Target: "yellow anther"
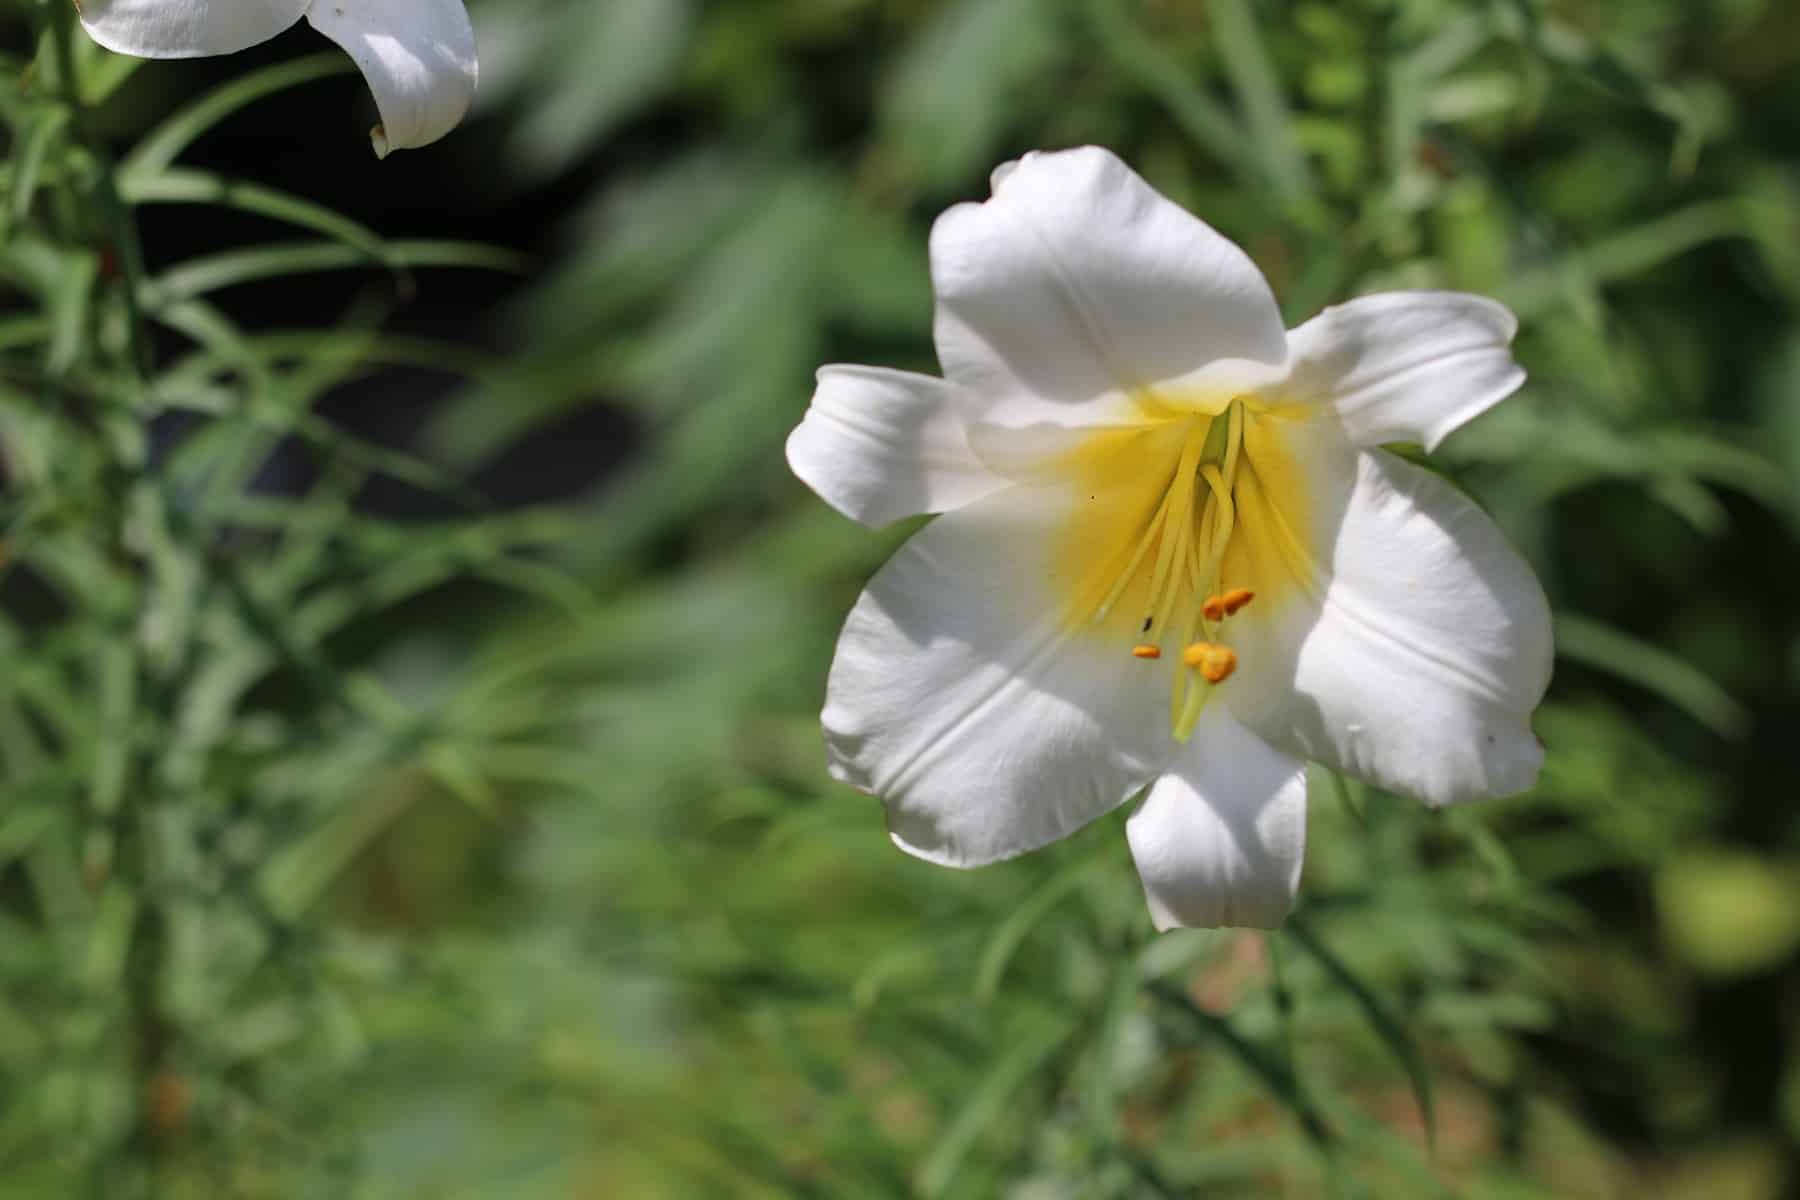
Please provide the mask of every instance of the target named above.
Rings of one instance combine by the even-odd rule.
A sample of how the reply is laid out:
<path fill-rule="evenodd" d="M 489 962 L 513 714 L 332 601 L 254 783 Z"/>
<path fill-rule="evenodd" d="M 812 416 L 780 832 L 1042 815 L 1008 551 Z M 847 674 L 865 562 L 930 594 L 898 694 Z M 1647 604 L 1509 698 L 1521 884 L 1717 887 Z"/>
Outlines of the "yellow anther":
<path fill-rule="evenodd" d="M 1161 658 L 1162 651 L 1158 646 L 1150 644 L 1139 644 L 1133 647 L 1132 653 L 1135 658 L 1152 660 Z"/>
<path fill-rule="evenodd" d="M 1245 588 L 1234 588 L 1220 595 L 1209 596 L 1202 605 L 1202 612 L 1207 620 L 1216 623 L 1237 612 L 1253 600 L 1255 593 Z"/>
<path fill-rule="evenodd" d="M 1235 671 L 1238 662 L 1236 654 L 1228 647 L 1214 643 L 1198 642 L 1187 646 L 1183 653 L 1183 660 L 1186 665 L 1197 670 L 1208 683 L 1215 684 L 1221 683 Z"/>

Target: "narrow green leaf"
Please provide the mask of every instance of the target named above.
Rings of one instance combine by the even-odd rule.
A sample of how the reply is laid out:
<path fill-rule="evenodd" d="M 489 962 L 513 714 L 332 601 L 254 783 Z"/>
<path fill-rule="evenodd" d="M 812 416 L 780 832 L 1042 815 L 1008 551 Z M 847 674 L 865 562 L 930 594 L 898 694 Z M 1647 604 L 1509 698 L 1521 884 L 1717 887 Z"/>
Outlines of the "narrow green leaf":
<path fill-rule="evenodd" d="M 319 233 L 358 250 L 370 259 L 387 266 L 398 266 L 389 259 L 386 243 L 377 233 L 323 205 L 252 182 L 232 179 L 197 170 L 172 168 L 153 174 L 141 173 L 127 175 L 120 180 L 120 196 L 127 204 L 214 204 L 264 216 Z"/>
<path fill-rule="evenodd" d="M 166 270 L 154 283 L 158 293 L 170 299 L 185 300 L 228 287 L 298 274 L 371 267 L 370 256 L 359 247 L 335 242 L 266 246 L 199 257 Z M 523 274 L 528 268 L 527 257 L 500 247 L 453 241 L 400 241 L 387 244 L 387 255 L 381 264 L 399 268 L 464 268 Z"/>
<path fill-rule="evenodd" d="M 997 994 L 1006 969 L 1023 940 L 1060 902 L 1082 885 L 1095 868 L 1106 860 L 1091 857 L 1065 866 L 1013 909 L 994 929 L 982 951 L 976 973 L 974 990 L 977 999 L 984 1003 L 990 1003 Z"/>
<path fill-rule="evenodd" d="M 1351 995 L 1378 1036 L 1401 1063 L 1423 1117 L 1428 1145 L 1436 1145 L 1436 1124 L 1430 1072 L 1415 1042 L 1401 1023 L 1368 985 L 1317 936 L 1299 914 L 1289 915 L 1283 931 L 1319 962 L 1329 976 Z"/>
<path fill-rule="evenodd" d="M 1248 0 L 1212 0 L 1209 8 L 1214 20 L 1221 62 L 1241 106 L 1250 135 L 1250 143 L 1260 157 L 1263 170 L 1277 194 L 1285 201 L 1294 202 L 1309 198 L 1313 190 L 1312 176 L 1292 129 L 1286 97 L 1257 25 Z"/>
<path fill-rule="evenodd" d="M 1793 511 L 1800 502 L 1800 481 L 1752 446 L 1734 443 L 1726 431 L 1688 428 L 1670 428 L 1643 434 L 1650 455 L 1666 466 L 1739 491 L 1757 499 L 1779 513 Z"/>
<path fill-rule="evenodd" d="M 1737 203 L 1708 200 L 1611 236 L 1545 267 L 1522 272 L 1500 290 L 1500 298 L 1523 317 L 1530 318 L 1554 307 L 1572 284 L 1593 287 L 1631 278 L 1711 241 L 1749 235 L 1748 221 Z"/>
<path fill-rule="evenodd" d="M 501 811 L 501 801 L 496 789 L 460 746 L 440 742 L 425 752 L 420 764 L 439 785 L 473 810 L 491 819 L 498 817 Z"/>
<path fill-rule="evenodd" d="M 1255 150 L 1246 137 L 1237 118 L 1198 86 L 1191 72 L 1137 25 L 1122 0 L 1097 0 L 1084 8 L 1101 50 L 1163 105 L 1193 141 L 1214 158 L 1259 183 L 1264 182 L 1254 169 Z"/>
<path fill-rule="evenodd" d="M 72 114 L 69 109 L 61 107 L 45 111 L 33 125 L 22 146 L 15 149 L 11 185 L 11 211 L 16 220 L 24 220 L 30 212 L 45 162 L 57 139 L 68 127 Z"/>
<path fill-rule="evenodd" d="M 937 6 L 925 31 L 901 54 L 878 99 L 885 139 L 922 178 L 941 186 L 992 163 L 1006 127 L 1017 118 L 1017 94 L 1050 71 L 1065 49 L 1056 31 L 1055 6 L 1038 0 L 954 0 Z"/>
<path fill-rule="evenodd" d="M 87 931 L 87 939 L 78 976 L 85 988 L 97 995 L 116 990 L 123 976 L 132 941 L 131 935 L 138 911 L 139 899 L 122 883 L 114 882 L 102 892 Z"/>
<path fill-rule="evenodd" d="M 203 300 L 167 298 L 153 285 L 146 285 L 142 292 L 141 300 L 146 313 L 156 321 L 191 338 L 242 374 L 253 395 L 266 395 L 274 385 L 267 362 L 248 342 L 241 331 L 220 311 Z M 147 407 L 157 407 L 162 403 L 151 388 L 151 394 L 139 399 Z"/>
<path fill-rule="evenodd" d="M 1153 981 L 1146 984 L 1147 993 L 1206 1040 L 1221 1044 L 1284 1106 L 1295 1116 L 1308 1140 L 1323 1153 L 1330 1155 L 1334 1142 L 1333 1134 L 1309 1099 L 1302 1092 L 1298 1076 L 1241 1035 L 1225 1020 L 1199 1007 L 1178 987 L 1163 981 Z"/>
<path fill-rule="evenodd" d="M 165 120 L 142 139 L 120 166 L 123 176 L 152 175 L 171 165 L 188 146 L 216 125 L 260 98 L 318 79 L 353 73 L 355 65 L 348 57 L 336 50 L 280 63 L 234 79 L 209 92 Z"/>
<path fill-rule="evenodd" d="M 287 921 L 299 918 L 327 889 L 332 882 L 365 847 L 397 820 L 421 795 L 420 788 L 392 779 L 371 796 L 346 797 L 324 823 L 269 861 L 259 872 L 258 888 L 272 911 Z"/>
<path fill-rule="evenodd" d="M 94 749 L 93 771 L 90 778 L 89 801 L 98 814 L 111 815 L 117 811 L 124 797 L 132 748 L 132 733 L 141 726 L 134 718 L 136 708 L 138 659 L 134 642 L 128 637 L 120 637 L 103 646 L 98 666 L 101 737 Z"/>
<path fill-rule="evenodd" d="M 978 1138 L 1001 1116 L 1014 1095 L 1052 1054 L 1066 1042 L 1076 1028 L 1074 1021 L 1040 1016 L 1035 1023 L 1011 1037 L 1011 1049 L 999 1057 L 970 1092 L 969 1097 L 926 1155 L 917 1174 L 917 1192 L 928 1200 L 945 1194 Z"/>
<path fill-rule="evenodd" d="M 1594 620 L 1567 614 L 1557 614 L 1554 619 L 1555 642 L 1560 655 L 1613 675 L 1651 691 L 1725 738 L 1742 738 L 1749 726 L 1749 712 L 1720 686 L 1696 668 L 1657 646 Z"/>

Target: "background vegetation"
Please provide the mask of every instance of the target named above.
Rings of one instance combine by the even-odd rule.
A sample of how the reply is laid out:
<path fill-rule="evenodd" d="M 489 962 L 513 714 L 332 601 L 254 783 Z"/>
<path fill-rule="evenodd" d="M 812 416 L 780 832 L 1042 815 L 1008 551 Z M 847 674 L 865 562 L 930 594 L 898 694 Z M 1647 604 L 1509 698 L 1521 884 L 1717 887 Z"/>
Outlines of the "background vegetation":
<path fill-rule="evenodd" d="M 306 28 L 227 61 L 140 65 L 86 45 L 64 0 L 5 0 L 0 98 L 0 522 L 0 1197 L 979 1197 L 1368 1196 L 1774 1198 L 1800 1190 L 1800 238 L 1800 9 L 1781 0 L 474 0 L 485 74 L 478 118 L 439 147 L 373 162 L 368 98 L 344 59 Z M 805 494 L 779 455 L 821 361 L 931 367 L 928 222 L 1025 148 L 1106 143 L 1253 253 L 1294 319 L 1368 289 L 1439 285 L 1497 294 L 1520 312 L 1527 391 L 1452 440 L 1435 462 L 1483 501 L 1533 559 L 1558 610 L 1558 679 L 1538 723 L 1550 760 L 1534 795 L 1442 813 L 1320 775 L 1303 905 L 1281 934 L 1151 933 L 1116 816 L 1052 851 L 969 875 L 937 870 L 890 849 L 875 805 L 826 781 L 815 715 L 838 620 L 902 531 L 869 535 Z"/>

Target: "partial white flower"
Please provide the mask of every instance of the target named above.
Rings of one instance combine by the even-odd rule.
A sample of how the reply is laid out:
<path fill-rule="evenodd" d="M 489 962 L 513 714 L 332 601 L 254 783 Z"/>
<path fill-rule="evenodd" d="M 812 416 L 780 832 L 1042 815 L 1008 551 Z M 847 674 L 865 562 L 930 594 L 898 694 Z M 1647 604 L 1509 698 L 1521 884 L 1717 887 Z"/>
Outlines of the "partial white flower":
<path fill-rule="evenodd" d="M 1530 788 L 1543 758 L 1528 721 L 1548 685 L 1553 651 L 1547 602 L 1530 569 L 1476 505 L 1435 475 L 1379 448 L 1384 441 L 1437 442 L 1515 390 L 1524 379 L 1508 348 L 1517 323 L 1500 304 L 1465 294 L 1418 292 L 1365 296 L 1286 332 L 1266 282 L 1239 248 L 1161 196 L 1107 150 L 1032 154 L 995 172 L 993 199 L 945 212 L 930 240 L 942 379 L 862 367 L 826 366 L 810 410 L 787 444 L 791 469 L 837 509 L 868 524 L 939 512 L 873 579 L 845 623 L 822 717 L 834 776 L 885 801 L 895 843 L 933 862 L 966 868 L 1014 856 L 1062 837 L 1148 788 L 1126 829 L 1156 926 L 1277 925 L 1291 906 L 1302 868 L 1308 759 L 1436 805 Z"/>
<path fill-rule="evenodd" d="M 462 0 L 78 0 L 82 23 L 96 42 L 116 52 L 145 58 L 187 58 L 233 53 L 272 38 L 303 17 L 352 56 L 371 87 L 382 119 L 371 134 L 377 156 L 385 157 L 391 150 L 424 146 L 444 136 L 462 120 L 472 101 L 479 72 L 474 34 Z"/>

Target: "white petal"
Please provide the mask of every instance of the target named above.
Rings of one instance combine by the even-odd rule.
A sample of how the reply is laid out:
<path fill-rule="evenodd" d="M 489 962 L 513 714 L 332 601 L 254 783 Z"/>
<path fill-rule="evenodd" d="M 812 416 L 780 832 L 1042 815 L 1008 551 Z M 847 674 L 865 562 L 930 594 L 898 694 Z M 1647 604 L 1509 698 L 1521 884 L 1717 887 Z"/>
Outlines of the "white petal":
<path fill-rule="evenodd" d="M 1312 494 L 1312 511 L 1268 531 L 1242 521 L 1245 573 L 1259 590 L 1258 599 L 1231 620 L 1225 633 L 1240 657 L 1240 671 L 1219 691 L 1246 725 L 1277 747 L 1433 804 L 1515 793 L 1533 786 L 1544 754 L 1528 723 L 1548 684 L 1553 659 L 1548 603 L 1530 568 L 1481 509 L 1443 480 L 1385 451 L 1356 451 L 1338 430 L 1313 422 L 1284 422 L 1285 439 Z M 1255 471 L 1239 487 L 1255 486 Z M 1267 600 L 1260 589 L 1276 584 Z"/>
<path fill-rule="evenodd" d="M 469 109 L 476 88 L 478 69 L 475 36 L 462 0 L 315 0 L 308 15 L 310 23 L 348 52 L 363 73 L 375 97 L 382 123 L 371 132 L 377 156 L 385 157 L 389 150 L 420 147 L 440 139 L 459 123 Z"/>
<path fill-rule="evenodd" d="M 83 26 L 97 43 L 116 52 L 146 58 L 186 58 L 234 53 L 272 38 L 298 21 L 313 0 L 85 0 L 78 6 Z"/>
<path fill-rule="evenodd" d="M 1274 929 L 1287 915 L 1299 884 L 1306 836 L 1306 787 L 1304 763 L 1267 745 L 1237 722 L 1225 706 L 1214 702 L 1205 710 L 1190 742 L 1127 823 L 1128 837 L 1156 928 L 1243 926 Z"/>
<path fill-rule="evenodd" d="M 833 776 L 886 802 L 892 839 L 914 855 L 951 866 L 974 866 L 1019 854 L 1058 839 L 1123 802 L 1157 775 L 1172 746 L 1168 730 L 1169 677 L 1113 639 L 1071 634 L 1055 598 L 1045 594 L 1052 534 L 1067 525 L 1071 495 L 1056 489 L 1015 487 L 938 518 L 910 540 L 873 579 L 846 622 L 831 671 L 823 720 Z"/>
<path fill-rule="evenodd" d="M 1452 292 L 1401 292 L 1371 295 L 1326 310 L 1290 333 L 1291 376 L 1280 392 L 1285 401 L 1331 405 L 1353 441 L 1367 447 L 1389 442 L 1417 442 L 1432 450 L 1447 435 L 1517 390 L 1526 377 L 1509 352 L 1518 321 L 1504 305 L 1482 297 Z"/>
<path fill-rule="evenodd" d="M 1011 427 L 1036 423 L 1104 424 L 1131 414 L 1131 391 L 1181 379 L 1216 360 L 1232 358 L 1279 364 L 1285 357 L 1285 333 L 1271 292 L 1257 269 L 1238 247 L 1159 194 L 1108 150 L 1088 147 L 1056 153 L 1035 153 L 996 171 L 992 200 L 955 206 L 938 219 L 931 237 L 932 269 L 938 304 L 934 334 L 945 375 L 985 403 L 983 419 Z"/>
<path fill-rule="evenodd" d="M 949 511 L 963 506 L 1004 487 L 1006 482 L 986 469 L 972 453 L 955 407 L 956 391 L 943 381 L 923 375 L 865 367 L 833 365 L 819 370 L 817 388 L 805 417 L 787 440 L 787 459 L 792 471 L 837 510 L 864 524 L 879 526 L 908 516 Z"/>

